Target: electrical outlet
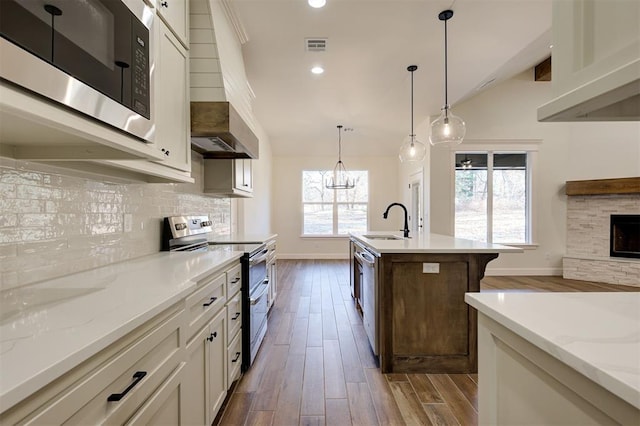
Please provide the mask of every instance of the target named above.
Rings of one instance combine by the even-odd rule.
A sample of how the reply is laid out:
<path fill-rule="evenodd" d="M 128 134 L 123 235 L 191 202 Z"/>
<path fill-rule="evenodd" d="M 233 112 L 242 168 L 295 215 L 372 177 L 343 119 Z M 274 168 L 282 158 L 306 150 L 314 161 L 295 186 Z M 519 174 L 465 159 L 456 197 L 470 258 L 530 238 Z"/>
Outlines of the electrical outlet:
<path fill-rule="evenodd" d="M 423 263 L 423 273 L 439 274 L 439 263 Z"/>

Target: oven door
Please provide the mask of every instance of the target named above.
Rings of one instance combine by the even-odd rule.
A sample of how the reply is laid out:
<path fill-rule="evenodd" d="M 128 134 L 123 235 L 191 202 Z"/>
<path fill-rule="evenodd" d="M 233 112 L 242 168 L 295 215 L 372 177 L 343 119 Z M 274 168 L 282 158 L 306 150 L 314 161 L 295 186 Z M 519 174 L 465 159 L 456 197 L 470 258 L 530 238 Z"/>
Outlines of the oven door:
<path fill-rule="evenodd" d="M 152 67 L 150 39 L 153 12 L 140 0 L 1 0 L 0 5 L 0 27 L 2 64 L 0 70 L 1 78 L 79 111 L 147 141 L 152 141 L 153 127 L 151 119 L 151 71 Z"/>
<path fill-rule="evenodd" d="M 254 289 L 249 298 L 250 318 L 250 351 L 251 355 L 250 362 L 252 364 L 262 341 L 267 330 L 268 295 L 269 283 L 268 279 L 264 279 L 262 283 Z"/>

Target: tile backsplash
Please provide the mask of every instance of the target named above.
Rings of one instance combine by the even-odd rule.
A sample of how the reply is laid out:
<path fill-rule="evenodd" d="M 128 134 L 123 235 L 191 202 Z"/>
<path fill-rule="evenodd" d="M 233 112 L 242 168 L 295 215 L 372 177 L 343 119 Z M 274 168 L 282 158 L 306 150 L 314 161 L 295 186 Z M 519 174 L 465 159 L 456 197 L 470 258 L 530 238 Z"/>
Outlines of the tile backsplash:
<path fill-rule="evenodd" d="M 202 195 L 203 161 L 195 152 L 192 158 L 192 175 L 197 181 L 193 184 L 111 184 L 88 179 L 62 168 L 0 157 L 0 289 L 7 289 L 158 252 L 160 248 L 162 219 L 167 216 L 186 214 L 207 214 L 213 222 L 214 234 L 223 235 L 231 233 L 231 202 L 229 198 L 215 198 Z"/>

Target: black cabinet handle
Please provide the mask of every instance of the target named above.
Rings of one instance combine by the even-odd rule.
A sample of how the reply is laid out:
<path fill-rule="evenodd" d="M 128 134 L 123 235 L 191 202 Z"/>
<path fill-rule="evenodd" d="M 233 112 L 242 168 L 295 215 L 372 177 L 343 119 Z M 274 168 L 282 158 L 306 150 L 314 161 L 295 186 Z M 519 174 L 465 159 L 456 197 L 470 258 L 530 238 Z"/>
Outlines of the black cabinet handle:
<path fill-rule="evenodd" d="M 108 402 L 115 402 L 119 401 L 129 392 L 146 376 L 147 372 L 143 371 L 138 371 L 133 375 L 134 381 L 121 393 L 117 393 L 111 394 L 108 398 Z"/>
<path fill-rule="evenodd" d="M 168 8 L 168 4 L 167 1 L 163 1 L 162 3 L 161 1 L 161 6 L 167 8 Z"/>
<path fill-rule="evenodd" d="M 238 318 L 241 314 L 240 312 L 237 312 L 233 318 L 230 319 L 233 320 L 237 320 Z"/>
<path fill-rule="evenodd" d="M 238 280 L 239 282 L 241 278 L 239 277 L 236 278 L 236 279 L 232 281 L 232 284 L 234 284 L 238 282 Z"/>
<path fill-rule="evenodd" d="M 217 299 L 217 297 L 211 297 L 209 302 L 208 303 L 204 303 L 203 306 L 203 307 L 207 307 L 213 304 Z"/>
<path fill-rule="evenodd" d="M 237 362 L 241 354 L 241 352 L 236 352 L 235 357 L 232 361 L 232 363 L 233 363 Z"/>
<path fill-rule="evenodd" d="M 208 338 L 207 336 L 207 340 L 211 342 L 213 341 L 213 339 L 217 337 L 217 332 L 213 332 L 213 334 L 212 332 Z"/>

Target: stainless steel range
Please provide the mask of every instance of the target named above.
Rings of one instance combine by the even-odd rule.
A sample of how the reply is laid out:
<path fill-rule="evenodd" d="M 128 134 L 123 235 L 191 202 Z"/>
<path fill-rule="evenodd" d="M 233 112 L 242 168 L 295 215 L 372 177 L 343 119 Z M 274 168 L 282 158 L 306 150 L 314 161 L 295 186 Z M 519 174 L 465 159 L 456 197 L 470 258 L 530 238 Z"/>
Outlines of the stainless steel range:
<path fill-rule="evenodd" d="M 267 330 L 267 298 L 269 287 L 266 263 L 268 251 L 265 244 L 238 244 L 210 245 L 206 236 L 212 232 L 211 222 L 207 216 L 176 216 L 164 218 L 162 245 L 162 251 L 188 251 L 219 250 L 240 251 L 244 253 L 241 258 L 242 270 L 242 285 L 241 290 L 243 312 L 248 313 L 243 315 L 242 334 L 243 358 L 242 371 L 246 371 L 253 362 Z"/>

